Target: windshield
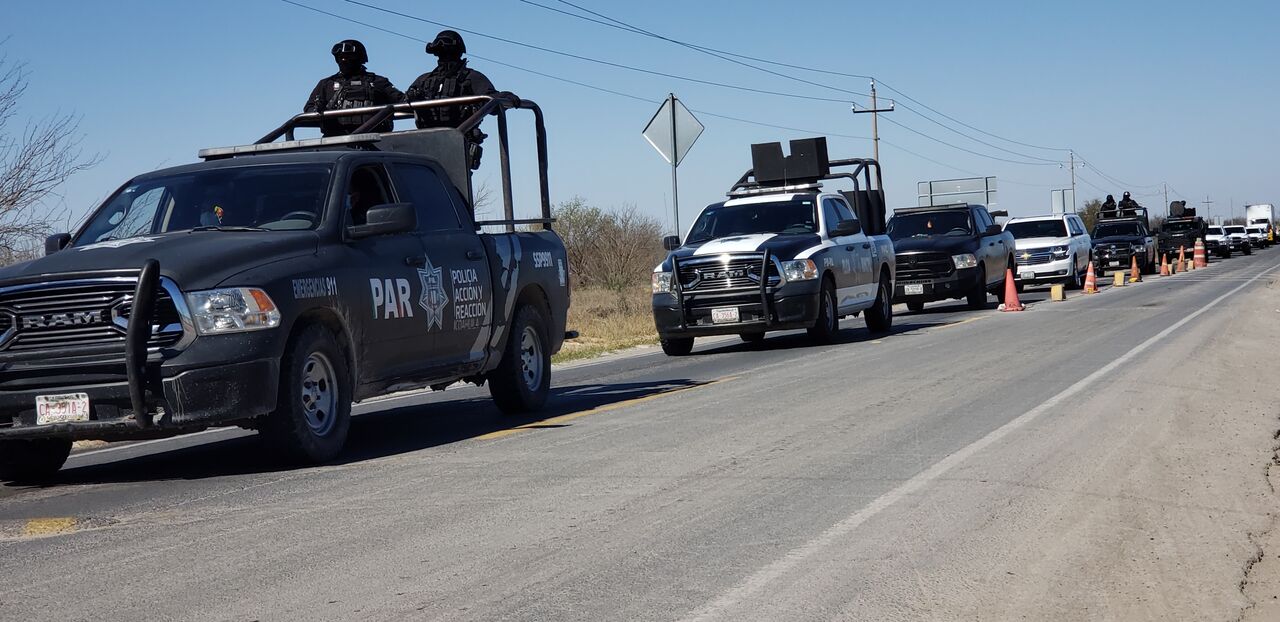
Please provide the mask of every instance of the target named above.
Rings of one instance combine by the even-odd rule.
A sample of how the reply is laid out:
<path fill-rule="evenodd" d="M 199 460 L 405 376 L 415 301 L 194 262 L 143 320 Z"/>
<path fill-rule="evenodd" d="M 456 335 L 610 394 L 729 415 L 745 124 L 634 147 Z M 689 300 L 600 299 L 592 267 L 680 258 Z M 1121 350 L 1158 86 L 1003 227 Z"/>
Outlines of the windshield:
<path fill-rule="evenodd" d="M 1101 238 L 1116 236 L 1137 236 L 1142 234 L 1137 223 L 1108 223 L 1097 225 L 1092 237 Z"/>
<path fill-rule="evenodd" d="M 715 204 L 706 208 L 692 226 L 686 243 L 699 243 L 719 238 L 744 235 L 771 233 L 782 235 L 813 234 L 817 232 L 816 202 L 811 198 L 727 206 L 723 204 Z"/>
<path fill-rule="evenodd" d="M 1066 227 L 1062 220 L 1041 220 L 1037 221 L 1024 221 L 1012 222 L 1006 225 L 1005 230 L 1010 232 L 1016 239 L 1021 239 L 1045 237 L 1051 237 L 1056 238 L 1067 237 Z"/>
<path fill-rule="evenodd" d="M 1167 222 L 1164 226 L 1164 231 L 1171 233 L 1189 232 L 1196 231 L 1200 228 L 1196 222 Z"/>
<path fill-rule="evenodd" d="M 268 230 L 302 230 L 315 228 L 320 220 L 330 177 L 329 164 L 306 165 L 268 165 L 212 169 L 152 178 L 129 184 L 104 203 L 79 233 L 73 245 L 81 245 L 153 234 L 195 229 Z"/>
<path fill-rule="evenodd" d="M 1243 226 L 1229 226 L 1224 228 L 1228 234 L 1244 234 L 1245 230 Z"/>
<path fill-rule="evenodd" d="M 895 240 L 936 236 L 972 236 L 973 230 L 968 211 L 940 211 L 936 212 L 897 214 L 888 223 L 887 232 L 890 238 Z"/>
<path fill-rule="evenodd" d="M 1207 235 L 1214 235 L 1221 236 L 1226 234 L 1221 227 L 1210 227 L 1207 231 Z"/>

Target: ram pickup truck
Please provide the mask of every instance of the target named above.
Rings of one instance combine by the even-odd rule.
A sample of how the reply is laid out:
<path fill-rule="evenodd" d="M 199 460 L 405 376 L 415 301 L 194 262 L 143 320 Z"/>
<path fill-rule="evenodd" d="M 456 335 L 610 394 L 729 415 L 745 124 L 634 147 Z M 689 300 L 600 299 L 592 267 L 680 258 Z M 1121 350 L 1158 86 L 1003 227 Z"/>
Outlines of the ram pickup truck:
<path fill-rule="evenodd" d="M 895 302 L 904 302 L 913 312 L 922 310 L 926 302 L 951 299 L 965 299 L 971 308 L 980 309 L 986 306 L 988 292 L 1003 301 L 1006 272 L 1015 266 L 1015 237 L 997 224 L 984 205 L 961 204 L 897 209 L 888 224 L 888 233 L 894 244 L 898 279 L 894 297 Z"/>
<path fill-rule="evenodd" d="M 729 200 L 707 206 L 696 219 L 683 243 L 673 236 L 664 241 L 670 253 L 653 272 L 653 312 L 663 351 L 672 357 L 690 354 L 696 337 L 737 333 L 746 342 L 760 341 L 768 331 L 804 328 L 819 343 L 834 341 L 841 317 L 863 314 L 868 328 L 879 333 L 891 328 L 894 273 L 894 249 L 884 231 L 884 206 L 878 163 L 867 159 L 827 160 L 825 139 L 806 139 L 791 142 L 792 154 L 784 159 L 779 142 L 753 146 L 754 165 L 729 192 Z M 841 192 L 823 189 L 822 181 L 852 181 L 853 190 Z"/>
<path fill-rule="evenodd" d="M 1109 270 L 1129 270 L 1136 255 L 1140 273 L 1149 275 L 1160 265 L 1156 238 L 1150 233 L 1146 208 L 1137 207 L 1101 212 L 1091 234 L 1094 250 L 1096 277 L 1103 278 Z"/>
<path fill-rule="evenodd" d="M 413 110 L 454 100 L 300 115 L 255 145 L 202 150 L 203 162 L 141 174 L 125 182 L 73 233 L 50 237 L 44 258 L 0 269 L 0 479 L 33 479 L 49 475 L 62 465 L 74 439 L 146 439 L 230 424 L 256 429 L 274 445 L 272 451 L 302 461 L 326 461 L 338 455 L 347 435 L 352 402 L 412 387 L 442 388 L 456 381 L 487 382 L 499 408 L 510 413 L 539 408 L 549 396 L 550 356 L 562 346 L 569 300 L 565 247 L 551 227 L 544 148 L 539 153 L 543 217 L 516 221 L 507 195 L 505 221 L 475 223 L 464 133 L 487 116 L 523 109 L 535 112 L 539 144 L 546 142 L 536 104 L 504 94 L 467 100 L 482 107 L 462 128 L 365 134 L 374 122 L 351 136 L 271 142 L 328 114 L 378 114 L 377 120 L 412 117 Z M 481 234 L 480 225 L 506 225 L 507 233 Z M 537 224 L 541 230 L 515 233 L 515 224 Z"/>

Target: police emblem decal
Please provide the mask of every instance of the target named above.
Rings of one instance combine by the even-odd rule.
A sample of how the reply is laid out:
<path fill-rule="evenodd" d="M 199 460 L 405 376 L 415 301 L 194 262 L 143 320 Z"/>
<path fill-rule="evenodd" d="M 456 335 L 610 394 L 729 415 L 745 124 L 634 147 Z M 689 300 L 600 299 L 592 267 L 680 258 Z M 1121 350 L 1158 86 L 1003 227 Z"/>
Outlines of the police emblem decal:
<path fill-rule="evenodd" d="M 432 265 L 428 257 L 425 267 L 417 270 L 422 286 L 422 292 L 418 303 L 427 313 L 427 327 L 430 331 L 432 326 L 442 329 L 443 325 L 443 312 L 449 302 L 447 294 L 443 284 L 443 270 Z"/>

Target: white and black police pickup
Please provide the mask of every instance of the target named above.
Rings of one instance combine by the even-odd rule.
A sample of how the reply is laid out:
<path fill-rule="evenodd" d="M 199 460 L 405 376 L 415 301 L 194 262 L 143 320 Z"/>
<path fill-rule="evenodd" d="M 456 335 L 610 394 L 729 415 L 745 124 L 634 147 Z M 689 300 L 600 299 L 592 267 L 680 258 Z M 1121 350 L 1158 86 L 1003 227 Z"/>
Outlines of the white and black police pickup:
<path fill-rule="evenodd" d="M 129 439 L 171 435 L 229 423 L 258 429 L 280 452 L 300 461 L 326 461 L 338 455 L 347 435 L 352 402 L 409 387 L 442 387 L 459 380 L 486 383 L 501 411 L 516 412 L 540 408 L 549 394 L 550 357 L 564 341 L 569 295 L 565 247 L 551 227 L 543 117 L 535 104 L 508 94 L 465 99 L 481 109 L 459 128 L 365 134 L 389 117 L 410 118 L 417 107 L 458 104 L 461 99 L 299 115 L 254 145 L 201 151 L 204 162 L 147 173 L 129 180 L 95 210 L 77 232 L 50 237 L 44 258 L 0 269 L 0 479 L 39 479 L 61 468 L 74 439 Z M 474 223 L 464 133 L 490 115 L 532 110 L 536 122 L 543 217 L 516 221 L 507 182 L 504 221 Z M 294 141 L 294 127 L 315 125 L 324 115 L 375 113 L 356 135 Z M 504 225 L 508 233 L 480 234 L 481 225 Z M 516 225 L 535 225 L 542 230 L 516 233 Z M 501 122 L 499 139 L 506 153 L 506 122 Z"/>
<path fill-rule="evenodd" d="M 664 241 L 670 253 L 652 274 L 652 305 L 662 348 L 670 356 L 690 354 L 695 337 L 737 333 L 747 343 L 762 339 L 767 331 L 805 328 L 817 342 L 831 342 L 837 334 L 839 318 L 863 313 L 870 331 L 887 331 L 891 326 L 895 265 L 893 244 L 885 233 L 885 206 L 878 163 L 868 159 L 828 160 L 825 138 L 791 140 L 791 155 L 783 157 L 781 143 L 753 144 L 753 166 L 730 191 L 729 200 L 706 207 L 695 221 L 682 245 L 673 235 Z M 826 191 L 821 181 L 852 181 L 853 190 Z"/>

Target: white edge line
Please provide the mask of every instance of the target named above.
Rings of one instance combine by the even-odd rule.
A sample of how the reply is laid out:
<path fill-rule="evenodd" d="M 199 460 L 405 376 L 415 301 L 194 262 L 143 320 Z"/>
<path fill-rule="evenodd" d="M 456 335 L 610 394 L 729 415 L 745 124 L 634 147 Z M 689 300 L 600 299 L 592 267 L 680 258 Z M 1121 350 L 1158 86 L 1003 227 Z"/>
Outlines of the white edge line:
<path fill-rule="evenodd" d="M 1188 323 L 1280 266 L 1278 264 L 1267 269 L 1146 340 L 1115 360 L 1090 374 L 1037 406 L 941 460 L 832 526 L 816 537 L 762 568 L 728 591 L 683 619 L 688 621 L 705 620 L 718 616 L 759 592 L 807 559 L 831 545 L 838 539 L 847 535 L 874 516 L 909 495 L 923 488 L 974 455 L 1083 390 L 1096 381 L 1128 363 L 1137 356 Z"/>

